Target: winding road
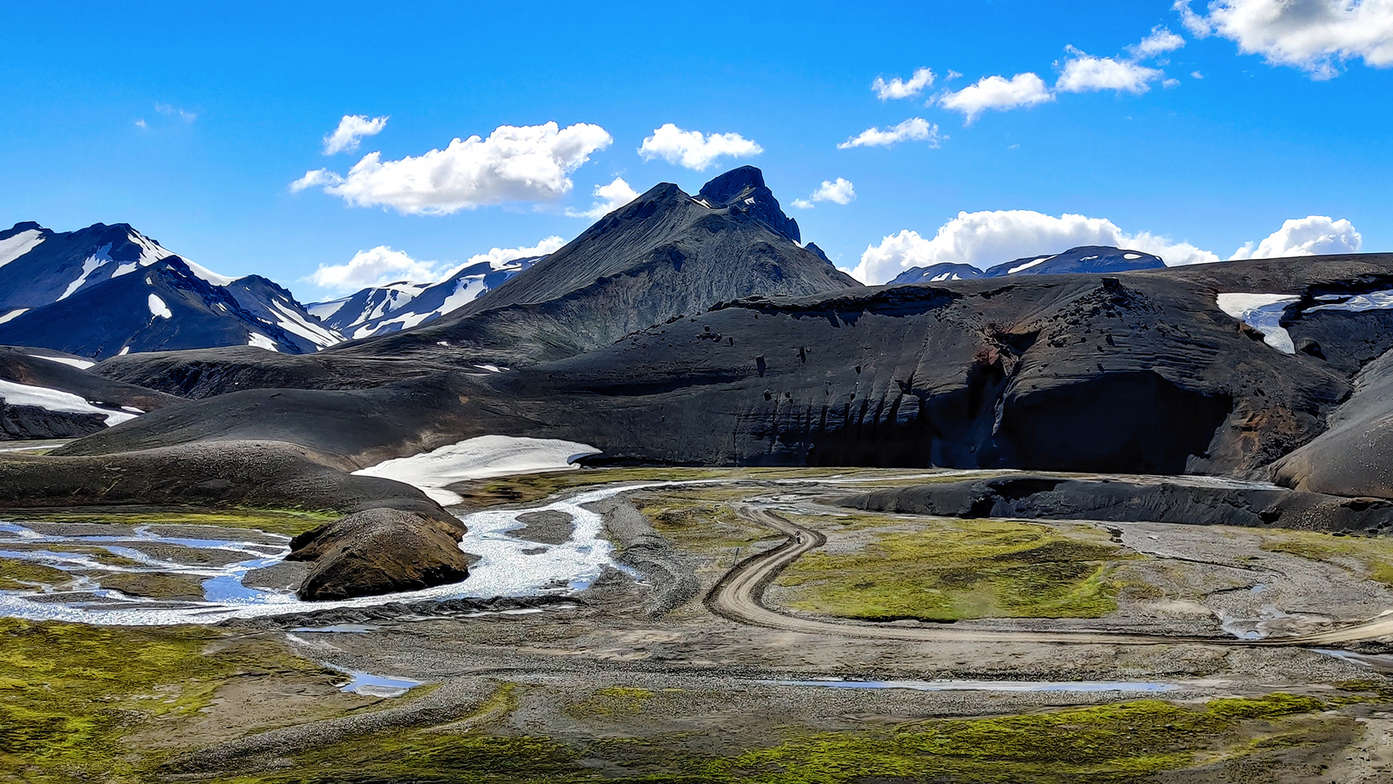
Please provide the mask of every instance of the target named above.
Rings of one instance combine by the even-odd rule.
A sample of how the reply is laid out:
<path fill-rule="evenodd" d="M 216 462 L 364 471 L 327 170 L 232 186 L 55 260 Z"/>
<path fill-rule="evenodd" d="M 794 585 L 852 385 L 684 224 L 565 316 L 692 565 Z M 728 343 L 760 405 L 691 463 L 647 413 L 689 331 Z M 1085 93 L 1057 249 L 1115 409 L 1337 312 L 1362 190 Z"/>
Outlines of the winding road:
<path fill-rule="evenodd" d="M 1286 646 L 1309 647 L 1331 647 L 1393 635 L 1393 610 L 1369 620 L 1310 634 L 1252 640 L 1210 636 L 1188 636 L 1082 630 L 1049 631 L 997 629 L 951 625 L 921 626 L 900 626 L 881 623 L 816 619 L 786 614 L 769 608 L 762 599 L 766 588 L 793 561 L 827 542 L 821 533 L 795 523 L 765 507 L 740 504 L 734 508 L 746 520 L 776 530 L 787 537 L 783 543 L 736 563 L 710 590 L 705 601 L 711 612 L 733 621 L 776 630 L 857 638 L 925 642 L 1003 642 L 1131 645 L 1188 644 L 1260 647 Z"/>

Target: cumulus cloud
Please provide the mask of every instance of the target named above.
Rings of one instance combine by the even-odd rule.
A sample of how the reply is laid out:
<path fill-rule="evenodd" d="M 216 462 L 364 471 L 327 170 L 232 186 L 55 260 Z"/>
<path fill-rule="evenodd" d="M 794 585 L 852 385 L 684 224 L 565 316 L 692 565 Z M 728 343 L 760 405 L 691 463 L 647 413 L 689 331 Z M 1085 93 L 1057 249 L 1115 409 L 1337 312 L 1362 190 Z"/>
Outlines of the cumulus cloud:
<path fill-rule="evenodd" d="M 1393 0 L 1213 0 L 1207 7 L 1207 15 L 1193 11 L 1190 0 L 1177 0 L 1175 7 L 1185 25 L 1196 35 L 1214 34 L 1234 41 L 1243 53 L 1262 55 L 1270 63 L 1301 68 L 1316 78 L 1332 78 L 1338 74 L 1340 65 L 1351 60 L 1361 60 L 1370 67 L 1387 67 L 1393 64 Z"/>
<path fill-rule="evenodd" d="M 1094 57 L 1070 46 L 1071 57 L 1065 62 L 1062 73 L 1057 82 L 1056 89 L 1073 93 L 1108 90 L 1138 94 L 1146 92 L 1150 89 L 1150 83 L 1163 75 L 1160 70 L 1143 66 L 1135 62 L 1107 57 Z"/>
<path fill-rule="evenodd" d="M 359 251 L 346 263 L 335 265 L 320 265 L 310 277 L 311 282 L 325 290 L 337 293 L 345 293 L 367 287 L 380 285 L 401 280 L 426 281 L 435 279 L 437 262 L 415 260 L 405 253 L 384 245 Z"/>
<path fill-rule="evenodd" d="M 857 196 L 852 182 L 841 177 L 837 177 L 834 181 L 824 180 L 811 196 L 812 201 L 817 202 L 829 201 L 841 205 L 847 204 Z"/>
<path fill-rule="evenodd" d="M 1081 245 L 1107 245 L 1138 250 L 1158 255 L 1171 265 L 1219 261 L 1219 256 L 1186 243 L 1179 243 L 1148 232 L 1128 233 L 1109 220 L 1074 214 L 1055 216 L 1027 210 L 962 212 L 939 228 L 934 237 L 927 238 L 912 230 L 903 230 L 867 247 L 851 274 L 866 283 L 882 283 L 907 268 L 948 261 L 966 263 L 983 268 L 1017 258 L 1057 252 Z"/>
<path fill-rule="evenodd" d="M 380 286 L 399 281 L 427 283 L 446 279 L 465 267 L 484 262 L 496 268 L 511 260 L 546 255 L 562 247 L 566 242 L 559 236 L 549 236 L 535 245 L 510 248 L 493 248 L 486 252 L 475 254 L 462 263 L 450 264 L 438 261 L 416 260 L 406 253 L 384 245 L 359 251 L 345 264 L 321 265 L 307 279 L 325 291 L 335 294 L 344 294 L 368 287 Z"/>
<path fill-rule="evenodd" d="M 550 254 L 565 245 L 565 240 L 558 236 L 553 235 L 542 240 L 533 246 L 525 246 L 509 248 L 493 248 L 483 253 L 475 254 L 462 263 L 452 266 L 439 276 L 442 280 L 450 277 L 463 268 L 487 261 L 492 267 L 497 268 L 509 261 L 522 258 L 530 258 Z"/>
<path fill-rule="evenodd" d="M 815 206 L 813 202 L 807 199 L 797 198 L 790 203 L 794 208 L 801 209 L 811 209 Z"/>
<path fill-rule="evenodd" d="M 760 154 L 764 151 L 757 143 L 736 133 L 713 133 L 708 135 L 696 130 L 684 130 L 672 123 L 665 123 L 642 141 L 638 153 L 645 161 L 657 158 L 697 171 L 706 169 L 720 157 L 746 157 Z"/>
<path fill-rule="evenodd" d="M 421 155 L 383 161 L 379 152 L 368 153 L 343 176 L 323 169 L 309 172 L 290 186 L 293 192 L 316 186 L 354 206 L 381 206 L 405 214 L 443 215 L 487 205 L 557 200 L 574 186 L 568 175 L 589 160 L 589 156 L 613 142 L 609 133 L 600 126 L 581 122 L 561 129 L 555 121 L 533 126 L 499 126 L 486 138 L 454 139 L 444 150 L 433 149 Z"/>
<path fill-rule="evenodd" d="M 567 209 L 566 214 L 571 217 L 581 217 L 593 219 L 597 219 L 628 203 L 639 195 L 623 178 L 616 177 L 611 183 L 594 186 L 593 193 L 595 200 L 591 208 L 585 210 Z"/>
<path fill-rule="evenodd" d="M 1184 46 L 1186 42 L 1183 37 L 1162 26 L 1157 26 L 1144 38 L 1138 44 L 1128 47 L 1133 56 L 1139 59 L 1145 59 L 1176 50 Z"/>
<path fill-rule="evenodd" d="M 1053 95 L 1039 76 L 1034 73 L 1028 72 L 1008 78 L 997 75 L 985 77 L 975 83 L 955 92 L 949 92 L 940 98 L 939 102 L 943 107 L 963 113 L 967 124 L 971 124 L 984 111 L 1028 107 L 1053 100 Z"/>
<path fill-rule="evenodd" d="M 870 146 L 889 146 L 904 141 L 927 141 L 932 148 L 938 148 L 945 137 L 940 135 L 938 125 L 920 118 L 914 117 L 888 128 L 871 127 L 837 145 L 839 149 L 846 149 Z"/>
<path fill-rule="evenodd" d="M 365 115 L 344 115 L 336 128 L 323 138 L 323 154 L 330 155 L 357 149 L 362 138 L 380 133 L 388 121 L 388 115 L 370 118 Z"/>
<path fill-rule="evenodd" d="M 337 174 L 326 169 L 308 170 L 303 176 L 290 183 L 289 188 L 292 192 L 298 192 L 315 187 L 342 184 L 343 178 Z"/>
<path fill-rule="evenodd" d="M 895 77 L 887 81 L 882 77 L 877 77 L 872 84 L 872 89 L 881 101 L 914 97 L 933 84 L 935 75 L 931 69 L 922 67 L 915 70 L 908 80 L 903 80 L 899 77 Z"/>
<path fill-rule="evenodd" d="M 1232 255 L 1231 259 L 1274 258 L 1327 254 L 1354 253 L 1362 248 L 1362 237 L 1349 220 L 1345 219 L 1336 220 L 1328 216 L 1309 216 L 1305 218 L 1286 220 L 1280 229 L 1258 242 L 1247 242 Z"/>

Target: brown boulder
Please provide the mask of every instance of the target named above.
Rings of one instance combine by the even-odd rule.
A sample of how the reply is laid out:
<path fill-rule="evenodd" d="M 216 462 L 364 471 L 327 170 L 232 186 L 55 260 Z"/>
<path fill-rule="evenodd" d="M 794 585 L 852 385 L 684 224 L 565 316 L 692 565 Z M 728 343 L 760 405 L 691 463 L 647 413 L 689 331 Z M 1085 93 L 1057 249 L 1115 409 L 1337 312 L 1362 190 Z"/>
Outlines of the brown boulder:
<path fill-rule="evenodd" d="M 415 590 L 464 580 L 468 575 L 468 558 L 459 548 L 458 544 L 466 530 L 462 524 L 434 519 L 417 513 L 388 509 L 373 509 L 355 513 L 297 536 L 291 543 L 292 551 L 286 560 L 311 561 L 314 565 L 296 593 L 303 600 L 334 600 Z"/>

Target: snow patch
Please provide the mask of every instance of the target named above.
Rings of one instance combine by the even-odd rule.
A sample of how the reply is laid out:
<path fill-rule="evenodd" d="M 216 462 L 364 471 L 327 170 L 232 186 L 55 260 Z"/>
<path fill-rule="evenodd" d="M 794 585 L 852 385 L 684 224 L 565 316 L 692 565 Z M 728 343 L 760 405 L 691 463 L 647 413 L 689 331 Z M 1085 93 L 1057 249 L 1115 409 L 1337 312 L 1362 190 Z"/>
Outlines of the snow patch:
<path fill-rule="evenodd" d="M 471 479 L 546 471 L 569 470 L 575 468 L 574 461 L 585 456 L 599 454 L 600 450 L 585 444 L 561 440 L 489 435 L 469 439 L 424 453 L 390 460 L 353 472 L 357 475 L 374 476 L 399 481 L 415 486 L 438 503 L 446 506 L 462 503 L 462 497 L 446 489 L 449 484 Z"/>
<path fill-rule="evenodd" d="M 1006 274 L 1014 274 L 1024 270 L 1032 268 L 1041 264 L 1053 258 L 1053 256 L 1044 256 L 1009 269 Z"/>
<path fill-rule="evenodd" d="M 29 356 L 67 365 L 81 369 L 86 369 L 92 367 L 95 363 L 94 361 L 71 357 L 50 356 L 35 354 L 29 354 Z"/>
<path fill-rule="evenodd" d="M 1312 312 L 1325 310 L 1332 311 L 1362 312 L 1367 311 L 1393 308 L 1393 290 L 1384 290 L 1347 297 L 1333 297 L 1336 301 L 1310 308 L 1307 312 Z M 1319 299 L 1332 299 L 1327 296 Z"/>
<path fill-rule="evenodd" d="M 1287 354 L 1295 354 L 1294 345 L 1290 335 L 1280 323 L 1280 319 L 1288 306 L 1299 301 L 1300 297 L 1280 294 L 1244 293 L 1219 293 L 1216 299 L 1218 308 L 1231 317 L 1241 320 L 1264 335 L 1264 342 L 1271 347 Z"/>
<path fill-rule="evenodd" d="M 41 231 L 31 229 L 20 232 L 9 238 L 0 240 L 0 268 L 28 253 L 44 241 L 44 236 Z"/>
<path fill-rule="evenodd" d="M 57 302 L 65 299 L 79 290 L 86 282 L 90 275 L 102 266 L 111 261 L 109 254 L 111 244 L 107 243 L 95 253 L 89 256 L 83 261 L 83 265 L 78 277 L 70 283 L 66 290 L 58 297 Z"/>
<path fill-rule="evenodd" d="M 6 323 L 22 315 L 30 310 L 29 308 L 18 308 L 20 309 L 13 310 L 6 314 L 0 317 L 0 324 Z"/>
<path fill-rule="evenodd" d="M 172 311 L 160 297 L 154 293 L 149 293 L 147 301 L 148 307 L 153 317 L 168 319 L 172 319 Z"/>
<path fill-rule="evenodd" d="M 103 409 L 93 405 L 81 397 L 65 391 L 0 380 L 0 398 L 7 404 L 13 406 L 33 406 L 57 412 L 102 414 L 106 417 L 106 425 L 110 427 L 133 418 L 134 414 Z"/>
<path fill-rule="evenodd" d="M 269 337 L 257 332 L 249 332 L 249 341 L 247 345 L 275 352 L 279 351 L 278 350 L 275 343 Z"/>

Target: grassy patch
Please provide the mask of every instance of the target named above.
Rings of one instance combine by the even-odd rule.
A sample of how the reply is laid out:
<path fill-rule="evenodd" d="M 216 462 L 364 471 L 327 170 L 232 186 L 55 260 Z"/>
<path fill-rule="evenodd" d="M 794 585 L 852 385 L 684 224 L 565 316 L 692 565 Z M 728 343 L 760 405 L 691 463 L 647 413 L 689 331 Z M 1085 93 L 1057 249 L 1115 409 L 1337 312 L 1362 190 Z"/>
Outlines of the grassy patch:
<path fill-rule="evenodd" d="M 1099 617 L 1115 610 L 1119 583 L 1110 576 L 1117 560 L 1135 557 L 1108 541 L 1104 533 L 1088 526 L 1050 525 L 997 520 L 933 519 L 924 521 L 917 530 L 872 533 L 870 541 L 854 552 L 814 551 L 793 562 L 778 578 L 776 585 L 793 590 L 788 605 L 794 609 L 843 617 L 880 620 L 904 618 L 940 621 L 993 617 Z M 805 519 L 809 526 L 824 530 L 838 526 L 865 528 L 867 521 L 862 517 Z"/>
<path fill-rule="evenodd" d="M 748 491 L 709 488 L 701 490 L 664 491 L 638 494 L 631 500 L 657 531 L 684 551 L 709 555 L 723 555 L 736 551 L 744 555 L 763 548 L 755 544 L 778 534 L 774 531 L 749 522 L 740 517 L 728 503 L 746 495 Z"/>
<path fill-rule="evenodd" d="M 33 588 L 29 583 L 56 585 L 70 581 L 74 577 L 58 569 L 33 562 L 14 559 L 0 559 L 0 590 L 27 590 Z"/>
<path fill-rule="evenodd" d="M 917 781 L 990 783 L 1023 782 L 1126 782 L 1163 771 L 1237 760 L 1263 765 L 1260 756 L 1266 751 L 1322 741 L 1329 737 L 1329 725 L 1347 719 L 1311 716 L 1328 706 L 1319 700 L 1280 693 L 1261 698 L 1221 699 L 1192 707 L 1151 699 L 1099 706 L 982 718 L 926 720 L 860 731 L 821 732 L 805 727 L 783 727 L 784 740 L 774 745 L 701 754 L 678 750 L 683 738 L 590 737 L 564 742 L 544 737 L 477 729 L 462 733 L 404 730 L 350 740 L 297 757 L 292 770 L 234 779 L 237 784 L 313 784 L 418 781 L 521 782 L 752 782 L 756 784 L 833 784 L 872 781 Z"/>
<path fill-rule="evenodd" d="M 319 666 L 292 656 L 283 647 L 264 641 L 246 640 L 227 645 L 223 632 L 202 627 L 167 627 L 146 629 L 0 620 L 0 769 L 30 784 L 82 781 L 103 782 L 145 782 L 156 761 L 150 754 L 128 747 L 123 738 L 141 730 L 190 717 L 209 704 L 216 687 L 232 676 L 292 672 L 321 673 Z M 213 656 L 206 652 L 210 645 L 226 645 Z"/>
<path fill-rule="evenodd" d="M 587 699 L 572 703 L 566 706 L 565 711 L 568 715 L 579 718 L 598 716 L 630 716 L 637 715 L 648 701 L 654 696 L 654 692 L 648 689 L 632 687 L 613 686 L 596 689 Z"/>
<path fill-rule="evenodd" d="M 1331 562 L 1362 574 L 1370 579 L 1393 587 L 1393 539 L 1381 537 L 1338 536 L 1321 532 L 1297 530 L 1270 530 L 1263 532 L 1262 545 L 1263 550 L 1287 553 L 1315 560 Z"/>
<path fill-rule="evenodd" d="M 78 523 L 134 526 L 139 525 L 197 525 L 252 529 L 288 535 L 294 535 L 340 518 L 342 514 L 329 510 L 306 510 L 240 507 L 221 509 L 197 507 L 84 507 L 78 508 L 47 510 L 24 509 L 0 511 L 0 519 L 21 522 Z"/>

